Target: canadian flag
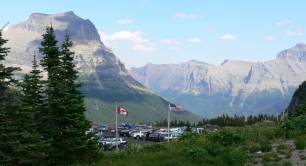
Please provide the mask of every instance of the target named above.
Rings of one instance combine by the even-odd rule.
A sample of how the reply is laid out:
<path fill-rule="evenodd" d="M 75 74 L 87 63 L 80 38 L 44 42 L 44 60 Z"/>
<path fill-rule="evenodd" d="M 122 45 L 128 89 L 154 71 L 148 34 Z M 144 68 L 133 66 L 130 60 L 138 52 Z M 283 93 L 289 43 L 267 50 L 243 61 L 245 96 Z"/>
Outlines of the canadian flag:
<path fill-rule="evenodd" d="M 117 110 L 117 114 L 119 114 L 123 115 L 128 116 L 128 111 L 125 109 L 121 107 L 118 107 Z"/>

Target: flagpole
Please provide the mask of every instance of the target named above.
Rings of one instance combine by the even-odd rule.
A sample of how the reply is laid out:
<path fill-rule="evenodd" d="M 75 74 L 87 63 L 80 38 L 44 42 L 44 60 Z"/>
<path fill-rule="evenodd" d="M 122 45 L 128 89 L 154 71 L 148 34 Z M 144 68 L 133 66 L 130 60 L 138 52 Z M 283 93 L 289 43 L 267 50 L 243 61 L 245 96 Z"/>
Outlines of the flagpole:
<path fill-rule="evenodd" d="M 117 142 L 118 136 L 118 115 L 117 108 L 118 110 L 117 105 L 116 103 L 115 113 L 116 117 L 115 115 L 116 119 L 116 129 L 115 132 L 116 130 L 115 136 L 116 134 L 115 138 L 116 136 L 116 140 Z M 118 144 L 116 143 L 116 149 L 119 150 L 118 148 Z"/>
<path fill-rule="evenodd" d="M 170 131 L 170 103 L 168 106 L 168 141 L 169 143 Z"/>

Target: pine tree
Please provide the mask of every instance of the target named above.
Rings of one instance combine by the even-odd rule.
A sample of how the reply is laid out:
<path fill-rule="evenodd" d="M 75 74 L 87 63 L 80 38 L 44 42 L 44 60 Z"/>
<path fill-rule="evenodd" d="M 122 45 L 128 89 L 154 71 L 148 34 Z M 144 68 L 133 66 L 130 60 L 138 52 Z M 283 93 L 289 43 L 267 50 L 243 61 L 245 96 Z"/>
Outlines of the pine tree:
<path fill-rule="evenodd" d="M 37 60 L 36 59 L 36 55 L 33 55 L 33 61 L 32 70 L 29 74 L 25 75 L 23 82 L 21 83 L 22 91 L 21 99 L 22 103 L 22 108 L 20 112 L 18 117 L 19 121 L 19 128 L 23 134 L 21 137 L 22 144 L 25 150 L 24 150 L 21 162 L 24 164 L 39 165 L 46 164 L 47 151 L 48 147 L 48 139 L 44 137 L 46 128 L 45 125 L 44 113 L 43 100 L 43 87 L 41 79 L 42 79 L 41 72 L 38 68 Z"/>
<path fill-rule="evenodd" d="M 44 92 L 43 85 L 43 84 L 41 72 L 38 68 L 39 66 L 37 62 L 36 56 L 34 53 L 33 58 L 33 62 L 32 69 L 30 73 L 30 75 L 25 75 L 24 80 L 22 85 L 23 91 L 23 95 L 22 99 L 23 103 L 23 107 L 29 109 L 33 112 L 34 118 L 36 119 L 36 123 L 37 123 L 41 126 L 37 126 L 38 129 L 42 128 L 44 124 L 43 124 L 45 120 L 44 99 L 43 90 Z"/>
<path fill-rule="evenodd" d="M 78 161 L 83 161 L 92 157 L 92 155 L 96 153 L 96 140 L 92 139 L 92 135 L 86 133 L 91 125 L 86 119 L 84 113 L 85 111 L 84 98 L 82 94 L 79 90 L 80 84 L 76 83 L 78 77 L 78 73 L 73 62 L 74 57 L 74 53 L 70 51 L 72 44 L 68 36 L 65 37 L 60 50 L 57 46 L 57 41 L 52 27 L 47 27 L 46 32 L 43 36 L 43 40 L 41 43 L 40 51 L 44 56 L 41 63 L 48 75 L 46 82 L 46 92 L 47 98 L 46 103 L 48 128 L 49 130 L 48 135 L 51 139 L 50 160 L 51 164 L 58 165 L 65 165 L 72 164 Z"/>
<path fill-rule="evenodd" d="M 16 116 L 15 106 L 16 108 L 18 106 L 15 95 L 10 94 L 13 92 L 10 88 L 10 86 L 17 82 L 13 77 L 13 73 L 18 70 L 18 68 L 12 67 L 6 67 L 3 62 L 6 58 L 9 52 L 9 48 L 5 47 L 4 44 L 8 41 L 3 38 L 1 29 L 0 32 L 0 134 L 0 165 L 13 165 L 14 161 L 14 152 L 18 143 L 18 130 L 17 132 L 18 127 L 16 124 L 16 119 L 13 118 Z"/>
<path fill-rule="evenodd" d="M 61 127 L 63 132 L 61 141 L 64 141 L 58 143 L 62 145 L 61 148 L 63 155 L 66 159 L 64 160 L 73 162 L 78 161 L 83 161 L 91 158 L 97 151 L 95 140 L 91 139 L 92 135 L 88 134 L 84 134 L 90 129 L 90 123 L 86 118 L 84 114 L 86 110 L 84 103 L 84 98 L 82 94 L 79 90 L 81 84 L 75 82 L 78 78 L 78 73 L 73 62 L 74 58 L 74 53 L 70 50 L 73 44 L 68 35 L 66 35 L 63 42 L 61 46 L 61 76 L 63 83 L 64 89 L 63 87 L 64 93 L 62 96 L 62 105 L 65 106 L 63 114 L 63 122 Z"/>
<path fill-rule="evenodd" d="M 43 39 L 41 43 L 41 48 L 40 46 L 39 50 L 42 54 L 44 56 L 42 60 L 41 61 L 41 66 L 45 68 L 43 69 L 47 72 L 48 76 L 46 83 L 47 107 L 47 118 L 48 126 L 52 131 L 52 129 L 56 129 L 55 122 L 54 123 L 56 117 L 55 115 L 59 109 L 58 107 L 60 106 L 59 99 L 58 97 L 61 95 L 59 90 L 60 90 L 60 52 L 58 47 L 57 46 L 57 41 L 56 39 L 54 30 L 52 26 L 46 28 L 46 32 L 47 33 L 43 34 Z"/>
<path fill-rule="evenodd" d="M 44 102 L 46 104 L 45 108 L 46 110 L 45 114 L 46 126 L 47 130 L 44 136 L 50 138 L 50 145 L 49 152 L 50 164 L 55 164 L 56 166 L 59 161 L 58 157 L 61 146 L 57 143 L 62 139 L 61 135 L 62 133 L 61 124 L 63 121 L 63 113 L 64 107 L 61 100 L 63 92 L 62 85 L 61 71 L 60 66 L 61 68 L 60 57 L 60 51 L 57 46 L 57 42 L 54 30 L 52 26 L 46 28 L 46 32 L 43 37 L 39 50 L 43 57 L 41 61 L 41 65 L 47 73 L 47 79 L 45 82 L 45 90 L 46 98 Z"/>

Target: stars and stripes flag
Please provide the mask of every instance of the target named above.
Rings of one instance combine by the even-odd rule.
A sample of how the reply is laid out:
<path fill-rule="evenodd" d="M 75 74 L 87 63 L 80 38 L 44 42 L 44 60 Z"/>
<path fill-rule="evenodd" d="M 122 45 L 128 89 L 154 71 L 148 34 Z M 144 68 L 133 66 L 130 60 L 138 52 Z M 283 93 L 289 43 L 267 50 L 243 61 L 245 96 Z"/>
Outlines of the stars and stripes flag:
<path fill-rule="evenodd" d="M 128 112 L 125 108 L 121 107 L 117 107 L 116 113 L 118 114 L 116 115 L 123 115 L 128 116 Z"/>
<path fill-rule="evenodd" d="M 169 106 L 170 111 L 176 113 L 181 113 L 185 112 L 185 110 L 182 106 L 178 106 L 174 104 L 170 103 Z"/>

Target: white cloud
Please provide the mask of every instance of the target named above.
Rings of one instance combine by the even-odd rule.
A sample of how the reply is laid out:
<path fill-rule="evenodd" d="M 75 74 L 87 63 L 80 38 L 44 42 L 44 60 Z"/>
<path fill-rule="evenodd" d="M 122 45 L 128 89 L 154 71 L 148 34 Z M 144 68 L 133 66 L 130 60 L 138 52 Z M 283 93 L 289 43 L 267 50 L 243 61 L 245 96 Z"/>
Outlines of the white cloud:
<path fill-rule="evenodd" d="M 200 43 L 201 41 L 201 39 L 196 37 L 195 37 L 188 39 L 188 42 L 193 43 Z"/>
<path fill-rule="evenodd" d="M 162 44 L 169 45 L 177 45 L 180 43 L 176 40 L 172 39 L 165 39 L 161 41 Z"/>
<path fill-rule="evenodd" d="M 276 39 L 272 36 L 264 36 L 263 39 L 267 41 L 274 41 Z"/>
<path fill-rule="evenodd" d="M 135 51 L 144 52 L 151 52 L 157 50 L 154 43 L 153 43 L 146 38 L 144 37 L 144 33 L 140 31 L 136 31 L 132 32 L 133 31 L 122 30 L 124 31 L 113 32 L 115 33 L 108 34 L 104 32 L 99 32 L 100 34 L 101 40 L 107 45 L 111 47 L 115 46 L 119 42 L 123 42 L 133 50 Z"/>
<path fill-rule="evenodd" d="M 285 33 L 287 34 L 285 35 L 294 37 L 303 36 L 304 34 L 304 32 L 302 31 L 289 31 Z"/>
<path fill-rule="evenodd" d="M 176 18 L 185 19 L 193 19 L 197 18 L 197 15 L 190 13 L 178 12 L 180 13 L 176 13 L 175 17 L 176 15 Z"/>
<path fill-rule="evenodd" d="M 233 35 L 228 33 L 229 34 L 226 34 L 222 36 L 221 37 L 222 40 L 233 40 L 237 39 L 237 36 Z"/>
<path fill-rule="evenodd" d="M 281 20 L 275 23 L 277 26 L 287 26 L 292 24 L 293 22 L 292 21 L 288 19 L 283 19 L 285 20 Z"/>
<path fill-rule="evenodd" d="M 132 20 L 127 18 L 123 19 L 121 19 L 116 21 L 117 24 L 126 25 L 127 24 L 131 24 L 132 22 Z"/>

